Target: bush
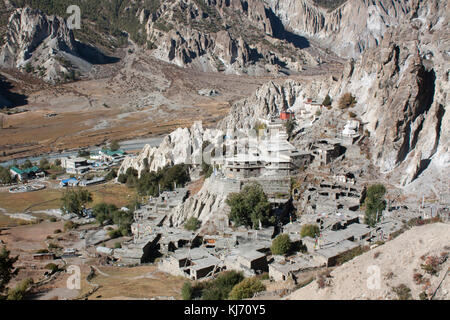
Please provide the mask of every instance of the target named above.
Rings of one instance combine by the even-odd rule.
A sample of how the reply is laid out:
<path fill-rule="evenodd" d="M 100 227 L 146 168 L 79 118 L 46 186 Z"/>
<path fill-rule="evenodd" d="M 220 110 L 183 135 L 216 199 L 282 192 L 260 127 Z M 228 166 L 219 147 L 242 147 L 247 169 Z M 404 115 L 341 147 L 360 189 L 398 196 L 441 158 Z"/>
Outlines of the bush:
<path fill-rule="evenodd" d="M 50 270 L 50 273 L 53 274 L 59 271 L 60 270 L 58 266 L 57 265 L 53 263 L 50 263 L 46 265 L 45 268 L 46 269 Z"/>
<path fill-rule="evenodd" d="M 292 247 L 292 243 L 288 234 L 282 234 L 277 237 L 277 238 L 273 240 L 272 244 L 271 249 L 272 254 L 277 255 L 284 255 L 290 252 L 290 251 Z"/>
<path fill-rule="evenodd" d="M 227 271 L 218 276 L 215 280 L 208 282 L 203 290 L 202 295 L 202 300 L 226 300 L 233 288 L 235 286 L 245 279 L 241 272 L 233 271 Z"/>
<path fill-rule="evenodd" d="M 263 285 L 261 281 L 255 278 L 249 278 L 244 280 L 238 284 L 234 286 L 229 295 L 229 299 L 232 300 L 241 300 L 251 298 L 257 293 L 266 290 L 265 286 Z"/>
<path fill-rule="evenodd" d="M 398 300 L 411 300 L 412 298 L 411 293 L 411 289 L 404 284 L 401 284 L 397 287 L 393 288 L 393 291 L 397 294 Z"/>
<path fill-rule="evenodd" d="M 201 221 L 194 217 L 192 217 L 185 223 L 184 227 L 186 230 L 193 231 L 197 230 L 201 225 Z"/>
<path fill-rule="evenodd" d="M 351 108 L 355 106 L 357 102 L 355 97 L 350 93 L 346 93 L 342 95 L 339 101 L 339 107 L 340 109 L 344 109 Z"/>
<path fill-rule="evenodd" d="M 75 223 L 72 221 L 67 221 L 64 225 L 64 231 L 67 231 L 65 232 L 78 228 L 79 225 Z"/>
<path fill-rule="evenodd" d="M 320 230 L 319 226 L 311 224 L 306 224 L 308 225 L 304 225 L 301 230 L 301 237 L 303 238 L 308 236 L 312 238 L 314 238 L 320 234 Z"/>
<path fill-rule="evenodd" d="M 112 230 L 108 232 L 108 236 L 112 239 L 114 239 L 118 238 L 122 236 L 122 231 L 119 229 L 115 229 L 117 230 Z"/>
<path fill-rule="evenodd" d="M 337 258 L 337 265 L 341 265 L 368 251 L 370 249 L 367 247 L 362 247 L 360 246 L 348 251 Z"/>
<path fill-rule="evenodd" d="M 122 248 L 122 246 L 120 242 L 116 242 L 114 245 L 115 250 L 116 249 L 118 249 Z"/>
<path fill-rule="evenodd" d="M 34 283 L 33 279 L 32 278 L 28 278 L 23 280 L 8 294 L 7 300 L 23 300 L 25 296 L 26 292 Z"/>
<path fill-rule="evenodd" d="M 58 234 L 63 232 L 59 229 L 58 229 L 54 231 L 54 234 Z"/>
<path fill-rule="evenodd" d="M 50 222 L 57 222 L 57 219 L 55 217 L 51 217 L 50 220 Z"/>
<path fill-rule="evenodd" d="M 185 300 L 192 300 L 193 293 L 194 291 L 192 286 L 190 282 L 188 281 L 187 281 L 183 284 L 181 293 L 182 295 L 182 299 Z"/>

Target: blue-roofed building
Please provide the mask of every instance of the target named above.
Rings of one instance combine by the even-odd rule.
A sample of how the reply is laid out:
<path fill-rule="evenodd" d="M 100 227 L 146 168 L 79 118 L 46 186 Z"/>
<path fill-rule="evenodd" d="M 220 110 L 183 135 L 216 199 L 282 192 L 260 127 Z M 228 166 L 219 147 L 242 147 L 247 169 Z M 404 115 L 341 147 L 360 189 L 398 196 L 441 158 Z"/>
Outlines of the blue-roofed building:
<path fill-rule="evenodd" d="M 78 180 L 74 178 L 70 178 L 70 179 L 61 180 L 60 185 L 62 187 L 73 186 L 71 187 L 76 186 L 80 183 L 79 182 Z"/>
<path fill-rule="evenodd" d="M 41 169 L 36 166 L 32 166 L 34 167 L 23 169 L 21 169 L 17 167 L 11 167 L 10 171 L 13 178 L 16 177 L 21 181 L 32 179 L 33 179 L 39 176 L 43 176 L 44 174 L 41 170 Z"/>

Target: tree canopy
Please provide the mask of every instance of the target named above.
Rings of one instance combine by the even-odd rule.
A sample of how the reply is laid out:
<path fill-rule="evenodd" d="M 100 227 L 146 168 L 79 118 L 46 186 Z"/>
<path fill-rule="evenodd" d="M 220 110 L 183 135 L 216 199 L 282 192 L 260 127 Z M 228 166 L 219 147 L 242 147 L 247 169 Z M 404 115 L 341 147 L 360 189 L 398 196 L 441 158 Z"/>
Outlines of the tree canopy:
<path fill-rule="evenodd" d="M 230 220 L 234 222 L 236 226 L 244 226 L 258 229 L 260 222 L 263 226 L 275 223 L 275 217 L 270 215 L 270 204 L 260 184 L 254 183 L 244 187 L 242 191 L 238 193 L 234 193 L 229 195 L 226 202 L 230 207 L 231 211 L 229 216 Z"/>
<path fill-rule="evenodd" d="M 81 188 L 77 189 L 67 190 L 63 195 L 61 199 L 61 210 L 65 213 L 73 213 L 79 216 L 81 216 L 85 207 L 88 203 L 92 202 L 92 194 L 86 189 Z"/>
<path fill-rule="evenodd" d="M 292 243 L 288 234 L 282 234 L 275 238 L 272 243 L 271 250 L 272 254 L 277 255 L 284 255 L 290 252 L 290 251 L 292 247 Z"/>
<path fill-rule="evenodd" d="M 308 236 L 312 238 L 315 238 L 317 234 L 318 235 L 320 234 L 320 230 L 319 226 L 311 224 L 306 224 L 308 225 L 304 225 L 301 230 L 301 237 L 303 238 Z"/>
<path fill-rule="evenodd" d="M 365 223 L 372 227 L 373 227 L 381 220 L 383 210 L 386 208 L 386 202 L 384 198 L 385 192 L 386 194 L 386 189 L 384 185 L 380 184 L 376 184 L 371 186 L 367 189 L 367 193 L 365 201 Z"/>
<path fill-rule="evenodd" d="M 5 292 L 7 288 L 6 287 L 12 278 L 14 278 L 18 273 L 18 269 L 14 268 L 14 264 L 18 259 L 18 257 L 10 257 L 10 251 L 8 251 L 4 246 L 0 251 L 0 296 L 2 296 L 4 292 Z"/>

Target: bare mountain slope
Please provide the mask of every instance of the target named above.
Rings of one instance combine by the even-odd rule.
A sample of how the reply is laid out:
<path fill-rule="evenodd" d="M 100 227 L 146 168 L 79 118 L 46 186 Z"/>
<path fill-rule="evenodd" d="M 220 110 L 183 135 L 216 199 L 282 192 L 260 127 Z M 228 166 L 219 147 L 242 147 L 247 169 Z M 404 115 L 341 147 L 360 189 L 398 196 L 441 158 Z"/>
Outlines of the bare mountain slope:
<path fill-rule="evenodd" d="M 398 295 L 393 290 L 402 284 L 411 290 L 411 298 L 418 299 L 421 292 L 426 292 L 430 298 L 438 288 L 435 299 L 450 300 L 450 275 L 447 271 L 450 267 L 450 260 L 445 259 L 445 253 L 449 254 L 450 246 L 450 225 L 439 223 L 414 228 L 401 235 L 397 238 L 362 255 L 342 265 L 331 272 L 330 285 L 319 289 L 317 280 L 288 296 L 287 300 L 315 300 L 319 299 L 336 300 L 397 299 Z M 421 266 L 427 263 L 428 256 L 436 257 L 439 264 L 437 274 L 431 275 L 425 272 Z M 423 284 L 417 284 L 413 277 L 416 273 L 423 276 Z M 378 278 L 380 286 L 376 286 Z"/>

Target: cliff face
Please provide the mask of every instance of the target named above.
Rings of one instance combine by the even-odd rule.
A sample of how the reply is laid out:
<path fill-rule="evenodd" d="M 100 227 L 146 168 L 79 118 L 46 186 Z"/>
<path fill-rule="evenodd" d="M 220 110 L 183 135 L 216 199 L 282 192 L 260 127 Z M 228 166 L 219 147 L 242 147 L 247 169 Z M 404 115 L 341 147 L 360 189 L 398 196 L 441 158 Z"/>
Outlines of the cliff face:
<path fill-rule="evenodd" d="M 298 34 L 313 38 L 342 57 L 358 57 L 365 49 L 377 46 L 381 41 L 386 30 L 390 27 L 395 26 L 406 20 L 413 14 L 418 5 L 418 0 L 409 1 L 405 0 L 378 0 L 374 1 L 366 0 L 348 0 L 333 10 L 318 6 L 314 0 L 267 0 L 270 7 L 287 28 Z"/>
<path fill-rule="evenodd" d="M 91 70 L 93 64 L 114 62 L 118 60 L 107 56 L 94 47 L 77 41 L 72 30 L 68 28 L 65 19 L 54 15 L 45 15 L 42 11 L 27 7 L 14 10 L 9 19 L 3 45 L 0 49 L 0 67 L 7 68 L 16 68 L 41 78 L 48 82 L 53 83 L 64 81 L 72 81 L 88 74 Z"/>
<path fill-rule="evenodd" d="M 356 64 L 350 63 L 340 85 L 335 92 L 353 91 L 358 99 L 358 111 L 372 133 L 374 162 L 386 173 L 393 170 L 402 171 L 402 184 L 408 184 L 418 177 L 432 163 L 439 168 L 448 167 L 450 160 L 449 148 L 450 134 L 447 128 L 450 117 L 447 108 L 449 101 L 447 94 L 450 88 L 448 64 L 450 60 L 449 6 L 447 2 L 433 1 L 426 1 L 419 6 L 411 20 L 389 30 L 381 43 L 380 48 L 366 52 Z"/>
<path fill-rule="evenodd" d="M 408 185 L 419 177 L 429 167 L 428 175 L 441 172 L 450 165 L 450 134 L 447 128 L 449 121 L 448 103 L 449 79 L 450 44 L 448 4 L 437 1 L 426 1 L 416 8 L 415 13 L 410 20 L 388 29 L 378 47 L 366 51 L 359 60 L 348 62 L 340 79 L 325 79 L 302 83 L 294 81 L 288 81 L 282 84 L 269 83 L 260 88 L 254 96 L 235 104 L 230 113 L 219 125 L 222 129 L 232 125 L 241 128 L 251 128 L 259 117 L 263 117 L 284 107 L 289 107 L 301 104 L 305 97 L 316 97 L 320 101 L 328 92 L 334 100 L 335 109 L 340 96 L 347 92 L 353 93 L 358 102 L 355 108 L 350 110 L 360 117 L 371 134 L 373 163 L 383 172 L 392 172 L 399 180 L 402 185 Z"/>
<path fill-rule="evenodd" d="M 179 128 L 164 138 L 159 147 L 152 147 L 147 144 L 137 157 L 127 157 L 123 162 L 119 170 L 119 175 L 126 172 L 127 169 L 131 167 L 137 170 L 140 176 L 145 167 L 145 159 L 148 164 L 148 170 L 153 171 L 163 168 L 168 165 L 174 165 L 183 163 L 190 164 L 201 164 L 202 160 L 201 156 L 203 141 L 216 142 L 221 136 L 218 130 L 203 129 L 201 122 L 197 122 L 190 128 Z"/>
<path fill-rule="evenodd" d="M 154 56 L 165 61 L 185 67 L 191 67 L 201 71 L 215 72 L 259 74 L 267 72 L 277 73 L 280 67 L 297 71 L 304 64 L 316 63 L 308 52 L 298 52 L 294 44 L 284 41 L 282 31 L 274 32 L 275 25 L 270 11 L 261 0 L 242 1 L 238 0 L 225 1 L 221 0 L 210 0 L 206 1 L 196 0 L 178 0 L 171 2 L 163 2 L 156 12 L 148 15 L 141 13 L 141 21 L 145 22 L 147 40 Z"/>
<path fill-rule="evenodd" d="M 27 69 L 27 72 L 39 72 L 42 78 L 51 81 L 57 80 L 59 72 L 69 72 L 70 66 L 63 61 L 65 55 L 77 56 L 76 43 L 72 31 L 68 29 L 64 20 L 55 16 L 46 16 L 42 12 L 28 8 L 14 10 L 9 20 L 5 43 L 0 52 L 0 65 L 4 67 L 11 68 Z"/>

